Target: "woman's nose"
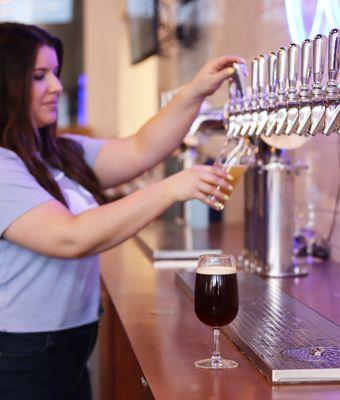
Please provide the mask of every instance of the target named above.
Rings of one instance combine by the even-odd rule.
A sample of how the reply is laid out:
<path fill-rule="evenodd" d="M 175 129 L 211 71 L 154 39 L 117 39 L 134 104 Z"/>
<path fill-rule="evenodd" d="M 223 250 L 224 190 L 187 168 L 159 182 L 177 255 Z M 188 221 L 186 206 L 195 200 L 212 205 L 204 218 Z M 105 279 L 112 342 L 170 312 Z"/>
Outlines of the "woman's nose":
<path fill-rule="evenodd" d="M 57 76 L 53 75 L 51 78 L 49 86 L 49 91 L 52 93 L 60 93 L 63 91 L 63 87 L 60 80 Z"/>

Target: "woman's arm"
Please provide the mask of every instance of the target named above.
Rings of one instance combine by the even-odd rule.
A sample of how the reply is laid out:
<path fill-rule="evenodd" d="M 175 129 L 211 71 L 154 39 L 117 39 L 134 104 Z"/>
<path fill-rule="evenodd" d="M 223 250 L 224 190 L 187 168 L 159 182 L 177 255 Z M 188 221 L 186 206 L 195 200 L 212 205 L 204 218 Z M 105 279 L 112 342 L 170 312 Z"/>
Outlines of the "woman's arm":
<path fill-rule="evenodd" d="M 8 240 L 37 252 L 51 257 L 68 258 L 77 258 L 95 254 L 111 248 L 129 238 L 158 216 L 176 201 L 184 201 L 195 198 L 200 200 L 211 206 L 215 206 L 208 197 L 217 185 L 226 190 L 228 186 L 224 171 L 216 167 L 208 166 L 196 166 L 176 174 L 112 203 L 88 210 L 76 216 L 70 213 L 68 209 L 56 200 L 49 201 L 30 210 L 14 221 L 4 232 L 4 237 Z M 225 201 L 223 193 L 219 191 L 218 196 L 221 202 Z"/>
<path fill-rule="evenodd" d="M 234 62 L 245 62 L 238 56 L 224 56 L 209 62 L 204 66 L 191 82 L 186 85 L 165 108 L 160 111 L 139 129 L 137 133 L 127 138 L 108 141 L 101 150 L 95 162 L 94 170 L 104 188 L 111 187 L 134 178 L 155 165 L 169 155 L 180 145 L 196 116 L 205 97 L 214 93 L 228 76 L 227 67 Z"/>

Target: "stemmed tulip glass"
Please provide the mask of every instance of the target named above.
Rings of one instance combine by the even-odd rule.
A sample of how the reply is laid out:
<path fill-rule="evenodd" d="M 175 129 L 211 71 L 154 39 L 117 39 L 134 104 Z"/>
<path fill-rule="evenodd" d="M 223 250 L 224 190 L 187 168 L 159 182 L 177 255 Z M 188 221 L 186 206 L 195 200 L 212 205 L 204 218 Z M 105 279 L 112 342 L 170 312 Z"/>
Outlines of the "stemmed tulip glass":
<path fill-rule="evenodd" d="M 195 313 L 199 320 L 205 324 L 213 328 L 214 349 L 211 358 L 196 361 L 194 365 L 199 368 L 216 369 L 225 369 L 238 367 L 238 365 L 235 361 L 223 359 L 220 353 L 219 336 L 221 327 L 228 324 L 233 321 L 237 314 L 239 305 L 236 266 L 234 256 L 225 254 L 221 255 L 212 255 L 206 254 L 199 257 L 198 263 L 196 269 L 195 292 Z"/>

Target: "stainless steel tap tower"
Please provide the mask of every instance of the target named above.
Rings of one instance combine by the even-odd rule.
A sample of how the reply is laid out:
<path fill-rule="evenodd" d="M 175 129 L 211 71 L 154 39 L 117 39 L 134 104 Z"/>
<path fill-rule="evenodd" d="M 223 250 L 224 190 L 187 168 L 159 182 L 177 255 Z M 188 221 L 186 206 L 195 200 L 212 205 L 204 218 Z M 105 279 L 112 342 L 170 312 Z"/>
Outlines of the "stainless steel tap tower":
<path fill-rule="evenodd" d="M 247 98 L 245 89 L 236 91 L 233 82 L 229 85 L 229 101 L 225 108 L 225 124 L 228 139 L 235 140 L 248 135 L 259 148 L 257 162 L 248 169 L 245 180 L 245 237 L 244 242 L 245 250 L 241 259 L 242 265 L 266 277 L 285 277 L 305 275 L 308 271 L 294 262 L 293 251 L 294 220 L 293 216 L 294 202 L 294 178 L 302 167 L 285 162 L 277 149 L 293 149 L 303 144 L 311 137 L 321 133 L 327 136 L 331 134 L 339 134 L 340 120 L 339 113 L 340 107 L 339 84 L 337 80 L 339 69 L 340 36 L 339 29 L 334 29 L 329 33 L 327 50 L 327 36 L 317 35 L 313 41 L 306 39 L 301 46 L 292 43 L 287 49 L 282 47 L 276 52 L 271 52 L 268 56 L 262 55 L 252 60 L 251 67 L 251 100 Z M 326 52 L 328 56 L 328 79 L 325 86 L 323 82 Z M 242 86 L 244 76 L 238 79 Z M 310 77 L 313 76 L 313 83 L 310 87 Z"/>
<path fill-rule="evenodd" d="M 251 136 L 257 137 L 288 136 L 294 133 L 300 136 L 309 135 L 339 133 L 339 84 L 337 80 L 339 69 L 339 47 L 340 37 L 339 29 L 333 29 L 328 36 L 328 79 L 326 85 L 323 85 L 324 69 L 327 44 L 327 37 L 323 35 L 317 35 L 313 41 L 306 39 L 302 44 L 301 52 L 299 45 L 293 43 L 287 48 L 281 47 L 278 51 L 257 57 L 252 60 L 251 83 L 252 96 L 250 102 L 246 95 L 244 70 L 238 67 L 231 77 L 229 89 L 229 101 L 225 108 L 225 121 L 228 137 Z M 233 124 L 237 119 L 240 129 L 235 130 Z M 311 75 L 313 76 L 313 85 L 309 86 Z M 298 78 L 300 67 L 300 81 Z M 235 89 L 237 81 L 237 92 Z"/>

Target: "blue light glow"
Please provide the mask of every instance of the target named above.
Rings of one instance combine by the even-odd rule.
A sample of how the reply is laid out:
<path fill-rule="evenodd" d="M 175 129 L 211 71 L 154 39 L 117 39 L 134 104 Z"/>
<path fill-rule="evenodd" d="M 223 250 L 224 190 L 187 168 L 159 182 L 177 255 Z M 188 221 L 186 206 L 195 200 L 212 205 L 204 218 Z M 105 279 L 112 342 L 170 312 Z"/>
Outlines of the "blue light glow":
<path fill-rule="evenodd" d="M 87 125 L 88 123 L 87 102 L 87 77 L 85 74 L 81 74 L 78 78 L 78 103 L 77 120 L 77 124 L 81 126 Z"/>
<path fill-rule="evenodd" d="M 302 0 L 285 0 L 287 20 L 289 30 L 292 42 L 301 43 L 305 38 L 313 39 L 318 34 L 328 34 L 330 30 L 339 26 L 340 26 L 340 4 L 339 0 L 318 0 L 316 6 L 314 18 L 309 33 L 306 30 L 303 15 L 303 7 Z"/>

